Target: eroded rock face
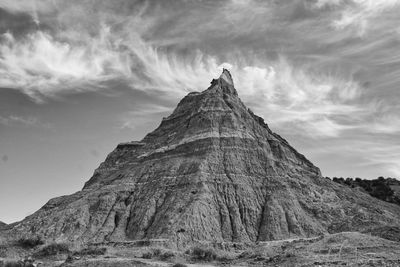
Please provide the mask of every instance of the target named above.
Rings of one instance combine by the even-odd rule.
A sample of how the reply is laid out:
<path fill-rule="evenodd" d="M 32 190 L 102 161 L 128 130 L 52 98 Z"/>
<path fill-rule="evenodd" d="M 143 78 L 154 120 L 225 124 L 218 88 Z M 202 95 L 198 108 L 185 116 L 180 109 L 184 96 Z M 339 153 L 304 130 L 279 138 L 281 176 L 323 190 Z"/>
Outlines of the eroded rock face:
<path fill-rule="evenodd" d="M 0 222 L 0 231 L 4 229 L 8 226 L 7 224 L 1 221 Z"/>
<path fill-rule="evenodd" d="M 121 143 L 105 160 L 80 192 L 50 200 L 46 205 L 14 227 L 12 231 L 16 234 L 36 234 L 52 239 L 91 242 L 132 240 L 148 238 L 166 238 L 178 244 L 187 244 L 197 240 L 244 242 L 252 242 L 288 238 L 313 236 L 323 233 L 366 229 L 373 226 L 390 224 L 398 225 L 400 221 L 400 207 L 382 202 L 321 177 L 320 170 L 288 144 L 286 140 L 271 131 L 261 118 L 253 114 L 239 99 L 229 72 L 225 70 L 220 78 L 212 81 L 211 85 L 206 91 L 191 93 L 184 97 L 170 116 L 162 120 L 160 126 L 139 142 Z"/>

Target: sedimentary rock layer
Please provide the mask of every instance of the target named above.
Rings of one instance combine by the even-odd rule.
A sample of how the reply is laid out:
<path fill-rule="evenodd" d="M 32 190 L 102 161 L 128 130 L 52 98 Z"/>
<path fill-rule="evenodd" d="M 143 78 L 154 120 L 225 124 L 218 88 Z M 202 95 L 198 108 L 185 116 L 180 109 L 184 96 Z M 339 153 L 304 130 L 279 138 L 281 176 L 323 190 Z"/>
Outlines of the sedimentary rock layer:
<path fill-rule="evenodd" d="M 279 136 L 271 131 L 263 119 L 252 113 L 239 99 L 229 72 L 225 70 L 220 78 L 212 81 L 210 87 L 205 91 L 191 93 L 184 97 L 170 116 L 163 119 L 159 127 L 139 142 L 122 143 L 107 157 L 81 191 L 74 194 L 53 199 L 38 211 L 13 227 L 13 233 L 25 235 L 36 234 L 51 239 L 91 242 L 98 242 L 110 240 L 131 240 L 151 238 L 164 238 L 183 245 L 197 240 L 241 242 L 251 242 L 318 235 L 322 233 L 365 229 L 379 225 L 393 224 L 398 225 L 400 221 L 400 207 L 379 201 L 363 193 L 357 192 L 321 177 L 320 170 Z"/>

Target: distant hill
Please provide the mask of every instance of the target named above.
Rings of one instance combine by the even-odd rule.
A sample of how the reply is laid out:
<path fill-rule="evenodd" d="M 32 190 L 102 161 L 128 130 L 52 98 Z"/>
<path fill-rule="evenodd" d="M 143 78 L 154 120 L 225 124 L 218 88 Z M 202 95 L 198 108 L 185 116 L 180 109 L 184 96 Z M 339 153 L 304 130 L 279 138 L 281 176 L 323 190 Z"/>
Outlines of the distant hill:
<path fill-rule="evenodd" d="M 340 184 L 348 186 L 354 188 L 358 187 L 370 195 L 374 197 L 387 202 L 394 203 L 400 205 L 400 181 L 394 178 L 389 178 L 379 177 L 373 180 L 369 180 L 358 178 L 339 178 L 335 177 L 331 180 Z"/>

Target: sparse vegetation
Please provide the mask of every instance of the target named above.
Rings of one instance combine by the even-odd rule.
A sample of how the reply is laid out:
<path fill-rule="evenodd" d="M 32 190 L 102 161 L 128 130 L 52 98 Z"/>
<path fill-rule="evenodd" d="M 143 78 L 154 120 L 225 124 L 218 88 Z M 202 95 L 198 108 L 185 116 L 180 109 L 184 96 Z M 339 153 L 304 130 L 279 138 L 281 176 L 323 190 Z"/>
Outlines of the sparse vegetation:
<path fill-rule="evenodd" d="M 385 226 L 381 227 L 377 227 L 372 229 L 366 230 L 363 232 L 365 233 L 380 237 L 385 239 L 393 241 L 400 242 L 400 227 L 394 226 Z"/>
<path fill-rule="evenodd" d="M 107 249 L 103 247 L 88 247 L 90 248 L 85 248 L 80 251 L 77 251 L 72 254 L 75 256 L 91 256 L 104 255 L 106 253 Z"/>
<path fill-rule="evenodd" d="M 155 249 L 153 249 L 153 255 L 157 257 L 158 256 L 160 256 L 162 252 L 161 249 L 157 248 Z"/>
<path fill-rule="evenodd" d="M 146 248 L 126 247 L 116 253 L 116 247 L 98 246 L 92 245 L 78 251 L 73 251 L 54 257 L 43 258 L 43 261 L 57 260 L 58 261 L 66 258 L 64 266 L 115 266 L 145 266 L 149 263 L 160 264 L 176 267 L 188 267 L 186 261 L 200 265 L 205 264 L 219 266 L 297 266 L 300 262 L 306 266 L 322 265 L 323 266 L 344 265 L 348 266 L 354 263 L 360 266 L 367 266 L 371 260 L 377 266 L 387 266 L 383 263 L 394 263 L 395 267 L 400 260 L 399 248 L 393 242 L 370 235 L 369 231 L 367 235 L 354 232 L 345 232 L 336 234 L 327 234 L 322 238 L 302 238 L 278 242 L 265 242 L 249 247 L 244 250 L 237 250 L 226 247 L 219 249 L 206 244 L 196 246 L 187 251 L 183 258 L 180 251 L 175 251 L 162 247 L 150 247 Z M 5 265 L 0 262 L 0 266 L 31 266 L 25 264 L 21 254 L 20 259 L 10 260 L 11 265 Z M 398 228 L 387 227 L 383 229 L 377 229 L 373 231 L 380 233 L 384 230 L 392 235 L 398 234 Z M 145 257 L 152 260 L 141 261 L 137 259 L 128 260 L 129 256 L 135 258 L 145 252 Z M 99 256 L 105 252 L 108 247 L 110 256 Z M 137 248 L 134 254 L 124 254 L 128 249 L 130 253 Z M 54 249 L 50 254 L 47 250 L 46 255 L 54 254 Z"/>
<path fill-rule="evenodd" d="M 266 257 L 262 254 L 264 253 L 259 252 L 251 251 L 248 250 L 243 252 L 237 257 L 240 259 L 252 259 L 256 261 L 261 261 L 266 260 Z"/>
<path fill-rule="evenodd" d="M 5 262 L 1 261 L 0 262 L 0 266 L 9 267 L 30 267 L 37 266 L 37 263 L 35 263 L 35 260 L 30 258 L 26 258 L 23 260 L 9 260 Z"/>
<path fill-rule="evenodd" d="M 70 252 L 68 245 L 64 243 L 54 243 L 47 245 L 33 255 L 37 257 L 41 257 L 52 256 L 62 254 L 66 254 Z"/>
<path fill-rule="evenodd" d="M 148 240 L 138 240 L 137 242 L 137 246 L 141 246 L 146 247 L 151 245 L 151 242 Z"/>
<path fill-rule="evenodd" d="M 337 183 L 342 184 L 354 188 L 359 187 L 361 188 L 370 195 L 374 197 L 387 202 L 394 203 L 400 205 L 400 196 L 396 194 L 392 187 L 393 186 L 400 186 L 400 181 L 393 178 L 389 178 L 379 177 L 373 180 L 369 180 L 358 178 L 352 179 L 354 178 L 345 178 L 347 179 L 334 177 L 333 176 L 332 180 Z"/>
<path fill-rule="evenodd" d="M 171 251 L 164 251 L 164 252 L 160 249 L 158 248 L 156 248 L 142 254 L 142 258 L 149 259 L 155 258 L 157 257 L 161 260 L 167 260 L 172 258 L 175 257 L 175 253 Z"/>
<path fill-rule="evenodd" d="M 160 255 L 160 259 L 163 260 L 168 260 L 174 257 L 175 257 L 175 253 L 171 251 L 167 251 L 165 252 Z"/>
<path fill-rule="evenodd" d="M 208 247 L 204 247 L 196 246 L 190 252 L 191 255 L 194 260 L 205 261 L 211 261 L 216 260 L 218 256 L 214 249 Z"/>
<path fill-rule="evenodd" d="M 146 252 L 142 254 L 142 258 L 146 259 L 150 259 L 153 258 L 153 253 L 151 252 Z"/>
<path fill-rule="evenodd" d="M 30 238 L 21 238 L 16 241 L 16 245 L 20 246 L 21 247 L 26 249 L 30 249 L 44 244 L 44 241 L 39 237 L 32 237 Z"/>
<path fill-rule="evenodd" d="M 1 262 L 0 263 L 1 265 L 0 266 L 9 267 L 23 267 L 24 265 L 25 264 L 21 261 L 11 260 L 12 261 L 3 262 L 5 263 Z"/>
<path fill-rule="evenodd" d="M 227 254 L 229 253 L 225 253 L 223 254 L 218 256 L 217 259 L 218 261 L 223 262 L 229 262 L 233 261 L 235 257 L 232 257 L 234 256 Z"/>

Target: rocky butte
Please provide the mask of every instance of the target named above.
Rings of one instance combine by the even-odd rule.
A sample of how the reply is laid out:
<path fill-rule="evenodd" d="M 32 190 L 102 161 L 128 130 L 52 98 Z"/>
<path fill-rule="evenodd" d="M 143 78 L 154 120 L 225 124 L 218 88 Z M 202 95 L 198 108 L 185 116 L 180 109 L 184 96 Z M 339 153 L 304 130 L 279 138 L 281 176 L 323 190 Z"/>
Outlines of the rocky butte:
<path fill-rule="evenodd" d="M 71 195 L 52 199 L 38 211 L 12 227 L 9 233 L 21 236 L 38 235 L 48 240 L 63 241 L 97 242 L 152 239 L 166 239 L 180 247 L 199 241 L 228 242 L 252 242 L 312 236 L 345 231 L 360 231 L 386 225 L 400 225 L 400 207 L 395 205 L 374 199 L 368 195 L 343 186 L 321 176 L 320 170 L 279 135 L 271 131 L 266 123 L 247 108 L 239 98 L 230 73 L 225 69 L 219 78 L 212 81 L 210 87 L 202 92 L 193 92 L 184 97 L 170 116 L 163 119 L 159 127 L 139 141 L 119 144 L 107 157 L 81 191 Z"/>

